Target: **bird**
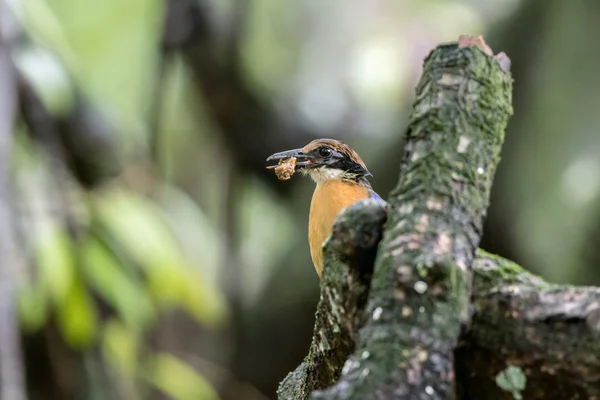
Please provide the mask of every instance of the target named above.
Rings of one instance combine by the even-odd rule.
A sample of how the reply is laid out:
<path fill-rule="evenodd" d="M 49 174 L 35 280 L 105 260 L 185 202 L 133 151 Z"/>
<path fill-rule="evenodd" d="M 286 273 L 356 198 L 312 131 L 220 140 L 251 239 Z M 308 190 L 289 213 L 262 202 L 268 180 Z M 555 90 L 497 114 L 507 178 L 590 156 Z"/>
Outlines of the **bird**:
<path fill-rule="evenodd" d="M 316 184 L 311 201 L 308 222 L 308 240 L 312 262 L 319 278 L 322 278 L 323 268 L 323 262 L 322 245 L 331 233 L 334 220 L 341 210 L 362 199 L 373 199 L 377 201 L 383 201 L 381 197 L 373 190 L 367 178 L 372 175 L 358 154 L 348 145 L 338 140 L 324 138 L 313 140 L 302 148 L 294 149 L 275 153 L 268 157 L 267 161 L 280 161 L 295 158 L 295 171 L 311 178 Z"/>

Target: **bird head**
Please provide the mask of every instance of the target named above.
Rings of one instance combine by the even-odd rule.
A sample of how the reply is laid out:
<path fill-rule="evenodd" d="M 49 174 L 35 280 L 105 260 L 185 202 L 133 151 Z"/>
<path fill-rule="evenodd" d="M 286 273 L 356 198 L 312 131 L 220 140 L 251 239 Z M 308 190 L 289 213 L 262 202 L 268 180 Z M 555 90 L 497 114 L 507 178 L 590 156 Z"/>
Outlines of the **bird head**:
<path fill-rule="evenodd" d="M 287 159 L 292 157 L 296 157 L 296 171 L 302 173 L 311 177 L 317 184 L 329 180 L 336 180 L 357 181 L 371 175 L 364 163 L 355 151 L 349 146 L 337 140 L 329 139 L 317 139 L 312 141 L 302 148 L 285 151 L 273 154 L 267 158 L 267 161 L 275 161 Z"/>

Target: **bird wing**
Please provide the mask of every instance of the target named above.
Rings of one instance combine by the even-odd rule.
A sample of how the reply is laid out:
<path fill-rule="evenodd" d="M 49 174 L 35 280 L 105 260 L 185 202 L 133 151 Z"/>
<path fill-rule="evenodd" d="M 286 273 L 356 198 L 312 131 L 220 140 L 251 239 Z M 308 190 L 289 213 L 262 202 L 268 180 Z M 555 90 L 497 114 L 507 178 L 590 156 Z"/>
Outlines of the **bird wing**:
<path fill-rule="evenodd" d="M 369 198 L 372 199 L 380 201 L 384 201 L 376 192 L 372 191 L 370 191 L 370 193 Z"/>

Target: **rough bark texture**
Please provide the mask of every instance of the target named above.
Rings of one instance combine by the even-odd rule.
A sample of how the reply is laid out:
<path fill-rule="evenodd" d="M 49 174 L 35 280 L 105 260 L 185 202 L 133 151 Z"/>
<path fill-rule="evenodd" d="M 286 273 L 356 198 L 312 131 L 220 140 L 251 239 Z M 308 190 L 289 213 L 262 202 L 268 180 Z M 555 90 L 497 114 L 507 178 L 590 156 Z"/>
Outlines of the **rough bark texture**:
<path fill-rule="evenodd" d="M 306 398 L 309 390 L 330 386 L 327 390 L 313 392 L 311 397 L 322 399 L 409 398 L 452 398 L 455 394 L 453 353 L 463 324 L 468 323 L 472 263 L 480 238 L 493 179 L 508 118 L 511 113 L 511 77 L 505 70 L 509 65 L 507 57 L 492 58 L 490 50 L 481 39 L 460 37 L 459 42 L 440 46 L 431 53 L 426 60 L 407 134 L 406 146 L 397 187 L 390 195 L 390 212 L 379 248 L 372 282 L 363 286 L 369 291 L 365 314 L 355 310 L 352 314 L 366 317 L 363 325 L 360 317 L 345 325 L 359 328 L 355 341 L 352 332 L 342 335 L 347 339 L 340 348 L 335 361 L 329 358 L 327 379 L 315 381 L 305 378 L 309 371 L 319 370 L 318 359 L 310 358 L 321 343 L 335 343 L 337 331 L 327 331 L 327 320 L 344 298 L 337 299 L 329 294 L 346 276 L 332 275 L 336 280 L 324 279 L 311 351 L 304 364 L 284 381 L 279 392 L 280 398 Z M 336 380 L 342 358 L 353 346 L 354 350 L 345 363 L 340 378 Z M 344 263 L 354 265 L 351 270 L 367 269 L 364 259 L 361 269 L 345 258 Z M 360 221 L 356 220 L 346 230 L 360 226 Z M 335 228 L 329 245 L 337 240 Z M 333 269 L 343 273 L 345 269 L 336 265 Z M 363 215 L 358 208 L 352 215 Z M 351 217 L 343 212 L 342 219 Z M 331 269 L 326 261 L 325 269 Z"/>
<path fill-rule="evenodd" d="M 448 399 L 454 396 L 453 351 L 457 343 L 462 323 L 468 322 L 472 262 L 479 242 L 494 174 L 511 108 L 511 79 L 496 60 L 476 47 L 462 47 L 456 43 L 440 46 L 430 54 L 426 60 L 407 134 L 407 142 L 401 166 L 399 183 L 390 196 L 390 212 L 378 253 L 366 311 L 368 317 L 359 332 L 355 351 L 348 361 L 341 378 L 333 387 L 314 396 L 321 399 L 399 398 Z"/>
<path fill-rule="evenodd" d="M 473 266 L 472 321 L 462 332 L 455 353 L 456 382 L 460 399 L 511 399 L 520 396 L 524 399 L 600 399 L 600 288 L 550 285 L 508 260 L 478 250 Z M 380 238 L 386 219 L 386 210 L 382 205 L 358 203 L 339 216 L 331 238 L 326 247 L 326 270 L 322 287 L 344 287 L 337 297 L 327 297 L 331 290 L 323 290 L 310 354 L 303 363 L 282 382 L 278 394 L 279 399 L 308 399 L 313 390 L 331 386 L 341 374 L 344 363 L 355 347 L 355 329 L 360 323 L 369 289 L 369 260 L 363 255 L 372 253 L 379 245 L 372 239 Z M 498 376 L 511 368 L 523 376 L 523 384 L 511 391 L 497 382 Z M 334 314 L 333 309 L 339 310 L 343 302 L 349 310 Z M 358 277 L 360 284 L 349 284 Z M 345 259 L 345 264 L 339 263 L 338 258 Z"/>
<path fill-rule="evenodd" d="M 526 379 L 519 394 L 525 399 L 600 399 L 600 288 L 548 284 L 541 279 L 526 272 L 512 262 L 480 251 L 474 266 L 475 275 L 472 301 L 474 312 L 470 328 L 461 336 L 460 345 L 456 351 L 457 382 L 461 399 L 513 399 L 513 393 L 501 389 L 496 381 L 497 374 L 514 365 Z"/>
<path fill-rule="evenodd" d="M 357 331 L 361 323 L 368 294 L 372 271 L 378 244 L 381 238 L 383 224 L 387 216 L 386 207 L 383 203 L 370 200 L 364 200 L 350 207 L 336 219 L 332 234 L 324 249 L 324 261 L 327 265 L 321 283 L 321 294 L 316 319 L 313 338 L 309 353 L 304 362 L 284 379 L 278 391 L 278 398 L 287 400 L 306 399 L 314 389 L 323 389 L 334 384 L 339 377 L 343 365 L 354 349 Z"/>

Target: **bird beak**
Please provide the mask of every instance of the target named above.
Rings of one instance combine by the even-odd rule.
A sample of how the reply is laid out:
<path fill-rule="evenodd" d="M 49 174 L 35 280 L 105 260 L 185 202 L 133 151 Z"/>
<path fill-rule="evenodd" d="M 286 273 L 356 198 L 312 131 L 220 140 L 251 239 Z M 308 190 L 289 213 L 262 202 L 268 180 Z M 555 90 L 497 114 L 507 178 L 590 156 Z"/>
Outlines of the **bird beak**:
<path fill-rule="evenodd" d="M 301 148 L 299 149 L 295 149 L 276 153 L 268 157 L 266 161 L 277 161 L 294 157 L 296 158 L 296 168 L 303 168 L 309 165 L 314 163 L 316 160 L 312 157 L 308 155 L 303 153 L 303 149 Z M 273 168 L 276 166 L 270 166 L 269 168 Z"/>

